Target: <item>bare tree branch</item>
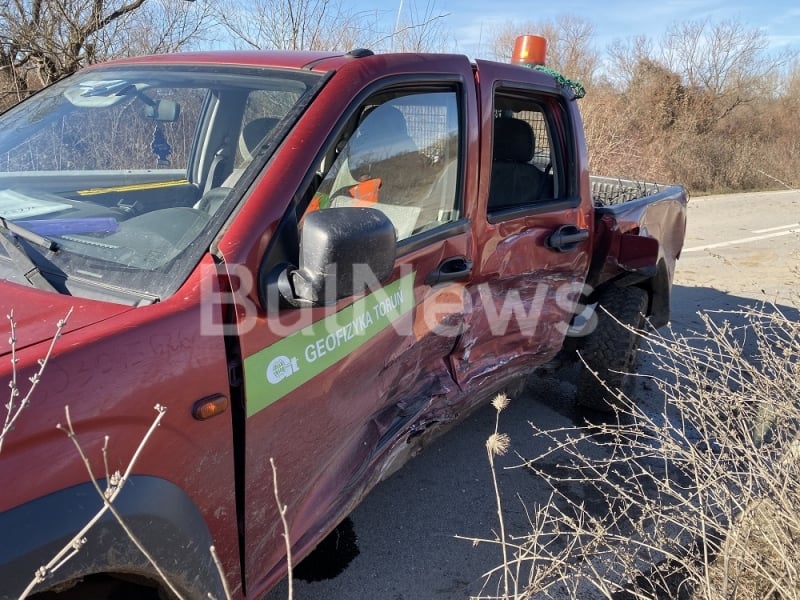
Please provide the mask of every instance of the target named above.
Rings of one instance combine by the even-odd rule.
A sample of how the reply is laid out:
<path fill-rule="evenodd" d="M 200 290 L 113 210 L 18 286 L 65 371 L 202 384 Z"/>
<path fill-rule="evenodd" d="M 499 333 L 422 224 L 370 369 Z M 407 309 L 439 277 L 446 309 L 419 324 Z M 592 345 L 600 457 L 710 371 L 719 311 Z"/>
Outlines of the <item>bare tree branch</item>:
<path fill-rule="evenodd" d="M 16 324 L 12 311 L 7 317 L 10 324 L 10 336 L 9 341 L 11 348 L 11 355 L 12 377 L 9 383 L 10 391 L 10 397 L 6 407 L 6 415 L 2 430 L 0 432 L 0 453 L 6 436 L 13 428 L 16 422 L 24 410 L 29 406 L 31 397 L 42 377 L 44 371 L 49 361 L 56 343 L 61 336 L 73 309 L 70 308 L 65 317 L 57 322 L 56 331 L 51 340 L 44 358 L 38 360 L 39 369 L 30 379 L 30 385 L 24 397 L 15 405 L 15 399 L 19 397 L 20 392 L 18 386 L 16 366 L 18 361 L 16 354 Z"/>
<path fill-rule="evenodd" d="M 446 41 L 447 37 L 438 25 L 440 21 L 448 17 L 451 13 L 430 14 L 433 9 L 431 4 L 420 21 L 416 11 L 411 12 L 410 19 L 393 32 L 374 41 L 370 47 L 380 47 L 383 42 L 390 41 L 390 49 L 394 51 L 409 52 L 421 52 L 441 50 Z"/>
<path fill-rule="evenodd" d="M 274 496 L 283 528 L 283 535 L 285 543 L 288 575 L 288 596 L 289 600 L 293 600 L 293 579 L 292 572 L 293 570 L 290 531 L 286 514 L 288 509 L 287 505 L 282 504 L 279 495 L 279 488 L 277 480 L 277 469 L 274 459 L 270 456 L 270 461 L 273 477 L 273 490 Z"/>
<path fill-rule="evenodd" d="M 300 50 L 337 50 L 350 49 L 358 44 L 363 45 L 364 41 L 372 31 L 371 25 L 365 13 L 354 12 L 341 0 L 254 0 L 245 6 L 235 6 L 221 13 L 220 20 L 223 25 L 233 36 L 235 46 L 257 49 Z"/>
<path fill-rule="evenodd" d="M 182 0 L 15 0 L 0 6 L 0 67 L 13 84 L 9 87 L 19 89 L 25 94 L 75 71 L 85 65 L 115 57 L 157 51 L 172 51 L 203 36 L 211 24 L 217 4 L 216 0 L 189 3 Z"/>

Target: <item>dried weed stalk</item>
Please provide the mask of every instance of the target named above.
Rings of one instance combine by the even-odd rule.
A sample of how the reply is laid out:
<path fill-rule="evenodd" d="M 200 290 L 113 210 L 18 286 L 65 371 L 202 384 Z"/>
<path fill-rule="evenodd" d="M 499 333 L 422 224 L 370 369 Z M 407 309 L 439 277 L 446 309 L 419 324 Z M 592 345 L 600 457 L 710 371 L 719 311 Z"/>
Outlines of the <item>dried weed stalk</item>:
<path fill-rule="evenodd" d="M 156 403 L 154 408 L 157 415 L 141 439 L 123 474 L 119 471 L 110 473 L 107 456 L 109 438 L 106 436 L 102 450 L 102 456 L 105 473 L 105 488 L 101 487 L 89 458 L 81 445 L 72 423 L 69 407 L 65 406 L 65 426 L 58 424 L 57 428 L 63 431 L 73 444 L 86 469 L 90 481 L 103 502 L 102 506 L 72 538 L 44 565 L 40 566 L 19 598 L 25 598 L 38 586 L 80 552 L 92 527 L 109 511 L 126 535 L 153 567 L 163 583 L 175 598 L 183 597 L 156 562 L 154 558 L 126 523 L 113 504 L 128 480 L 138 459 L 166 413 L 166 407 Z M 17 377 L 17 356 L 16 323 L 12 311 L 7 317 L 10 324 L 10 359 L 12 367 L 12 375 L 9 382 L 10 396 L 6 406 L 6 414 L 0 434 L 0 450 L 7 434 L 11 431 L 21 414 L 30 404 L 30 399 L 40 380 L 51 356 L 56 343 L 60 337 L 72 312 L 71 308 L 64 318 L 58 321 L 55 333 L 49 344 L 45 357 L 38 361 L 39 369 L 30 379 L 30 385 L 24 396 L 19 400 L 20 393 Z M 281 504 L 278 493 L 277 470 L 274 460 L 270 458 L 273 473 L 274 493 L 282 523 L 287 553 L 289 587 L 288 600 L 293 599 L 292 580 L 292 560 L 288 521 L 286 519 L 287 506 Z M 212 544 L 209 550 L 221 581 L 225 598 L 230 600 L 232 595 L 224 570 L 215 548 Z M 209 593 L 209 599 L 215 597 Z"/>
<path fill-rule="evenodd" d="M 154 408 L 157 414 L 129 461 L 124 473 L 117 471 L 113 473 L 108 472 L 107 452 L 108 436 L 106 436 L 102 451 L 105 468 L 105 490 L 101 487 L 100 482 L 96 479 L 91 462 L 82 447 L 73 427 L 68 405 L 65 409 L 66 427 L 59 423 L 57 427 L 65 433 L 73 444 L 87 471 L 90 480 L 104 504 L 87 523 L 52 557 L 48 563 L 40 567 L 20 597 L 27 597 L 37 585 L 43 582 L 78 553 L 87 540 L 86 536 L 90 530 L 107 512 L 111 513 L 128 537 L 151 564 L 172 593 L 178 598 L 182 597 L 170 582 L 155 560 L 128 526 L 113 504 L 127 482 L 136 463 L 151 436 L 159 425 L 166 411 L 166 407 L 156 404 Z"/>
<path fill-rule="evenodd" d="M 523 464 L 551 488 L 550 502 L 528 509 L 531 531 L 521 539 L 507 539 L 505 535 L 484 541 L 502 545 L 504 563 L 487 575 L 487 590 L 494 581 L 498 593 L 480 598 L 575 598 L 733 600 L 800 599 L 800 375 L 800 323 L 774 305 L 703 316 L 705 331 L 698 334 L 640 333 L 655 373 L 647 376 L 660 392 L 658 404 L 646 406 L 620 395 L 620 408 L 604 422 L 546 431 L 532 423 L 534 435 L 545 439 L 549 449 Z"/>
<path fill-rule="evenodd" d="M 13 310 L 7 315 L 10 328 L 9 344 L 10 348 L 11 378 L 8 384 L 10 390 L 9 399 L 5 407 L 6 413 L 2 429 L 0 433 L 0 452 L 2 452 L 2 446 L 7 434 L 11 431 L 23 411 L 29 406 L 32 395 L 40 381 L 45 368 L 51 356 L 56 343 L 60 337 L 74 309 L 70 308 L 65 317 L 57 322 L 56 330 L 51 340 L 45 356 L 38 361 L 39 369 L 29 380 L 30 384 L 24 396 L 19 400 L 20 393 L 17 377 L 17 366 L 18 360 L 17 356 L 16 323 Z"/>

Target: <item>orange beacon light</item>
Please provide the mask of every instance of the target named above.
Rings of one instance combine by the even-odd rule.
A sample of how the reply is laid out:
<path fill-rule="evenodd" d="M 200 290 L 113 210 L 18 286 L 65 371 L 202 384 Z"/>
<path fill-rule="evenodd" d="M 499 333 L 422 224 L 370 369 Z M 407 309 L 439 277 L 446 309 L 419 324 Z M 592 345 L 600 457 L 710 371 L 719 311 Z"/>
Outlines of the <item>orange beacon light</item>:
<path fill-rule="evenodd" d="M 517 64 L 532 66 L 545 64 L 547 44 L 546 38 L 536 35 L 524 35 L 516 37 L 511 62 Z"/>

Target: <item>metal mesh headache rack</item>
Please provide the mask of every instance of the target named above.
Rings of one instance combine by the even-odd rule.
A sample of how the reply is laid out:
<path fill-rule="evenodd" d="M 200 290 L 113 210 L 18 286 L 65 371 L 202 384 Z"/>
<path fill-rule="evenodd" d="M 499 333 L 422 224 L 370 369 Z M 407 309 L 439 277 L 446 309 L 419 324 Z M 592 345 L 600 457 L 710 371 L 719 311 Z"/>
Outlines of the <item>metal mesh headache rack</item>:
<path fill-rule="evenodd" d="M 611 206 L 625 203 L 639 198 L 657 193 L 670 186 L 657 183 L 596 176 L 591 176 L 591 191 L 595 206 Z"/>

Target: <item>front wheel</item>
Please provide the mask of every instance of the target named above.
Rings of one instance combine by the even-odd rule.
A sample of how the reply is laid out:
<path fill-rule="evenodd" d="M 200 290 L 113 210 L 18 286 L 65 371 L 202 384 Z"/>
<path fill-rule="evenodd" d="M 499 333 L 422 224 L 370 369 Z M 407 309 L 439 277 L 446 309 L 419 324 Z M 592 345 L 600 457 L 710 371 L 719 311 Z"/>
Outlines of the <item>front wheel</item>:
<path fill-rule="evenodd" d="M 633 287 L 622 288 L 611 286 L 602 291 L 598 299 L 598 306 L 606 309 L 596 311 L 597 323 L 595 330 L 581 342 L 579 351 L 586 364 L 582 365 L 577 381 L 577 404 L 594 410 L 611 412 L 619 402 L 617 394 L 621 391 L 626 394 L 630 393 L 631 374 L 635 366 L 640 337 L 634 330 L 642 329 L 649 301 L 648 293 L 644 289 Z"/>

